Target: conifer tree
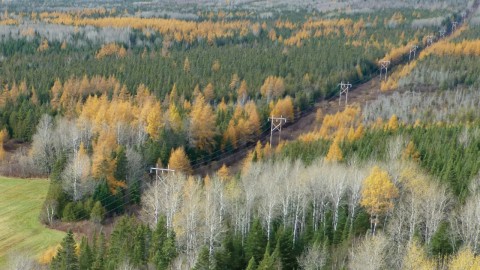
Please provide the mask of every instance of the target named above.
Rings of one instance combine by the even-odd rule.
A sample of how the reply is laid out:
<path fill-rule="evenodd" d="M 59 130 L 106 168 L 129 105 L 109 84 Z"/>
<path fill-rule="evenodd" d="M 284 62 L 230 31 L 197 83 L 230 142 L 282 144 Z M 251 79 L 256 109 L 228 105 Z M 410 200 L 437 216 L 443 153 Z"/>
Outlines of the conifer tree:
<path fill-rule="evenodd" d="M 76 253 L 75 246 L 76 246 L 72 231 L 69 230 L 63 240 L 58 250 L 57 255 L 53 258 L 51 266 L 51 270 L 79 270 L 79 265 L 78 258 Z"/>

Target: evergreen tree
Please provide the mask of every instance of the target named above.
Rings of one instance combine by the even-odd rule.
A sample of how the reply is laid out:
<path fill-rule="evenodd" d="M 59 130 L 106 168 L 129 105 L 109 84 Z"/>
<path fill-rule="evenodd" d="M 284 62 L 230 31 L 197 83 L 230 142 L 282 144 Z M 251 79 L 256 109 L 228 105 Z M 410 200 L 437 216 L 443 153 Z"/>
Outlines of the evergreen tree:
<path fill-rule="evenodd" d="M 175 245 L 175 236 L 174 232 L 168 232 L 166 226 L 165 218 L 161 217 L 158 222 L 155 230 L 153 233 L 149 253 L 149 257 L 151 262 L 155 265 L 157 269 L 167 269 L 171 261 L 176 257 L 177 253 Z"/>
<path fill-rule="evenodd" d="M 263 253 L 265 246 L 267 243 L 267 238 L 264 232 L 259 220 L 257 218 L 253 223 L 249 233 L 246 240 L 245 247 L 245 252 L 246 258 L 254 257 L 255 261 L 261 261 L 263 257 Z"/>
<path fill-rule="evenodd" d="M 126 155 L 126 153 L 124 147 L 120 146 L 117 150 L 116 155 L 116 165 L 115 169 L 114 174 L 115 179 L 121 181 L 125 182 L 126 180 L 128 164 L 127 165 L 128 161 Z"/>
<path fill-rule="evenodd" d="M 95 259 L 93 265 L 92 270 L 102 270 L 106 267 L 105 266 L 106 246 L 104 233 L 103 235 L 103 232 L 97 240 L 93 254 L 95 255 Z"/>
<path fill-rule="evenodd" d="M 250 259 L 247 267 L 246 270 L 255 270 L 257 269 L 257 265 L 255 261 L 254 257 L 250 257 L 252 258 Z"/>
<path fill-rule="evenodd" d="M 93 222 L 98 224 L 102 223 L 105 216 L 106 212 L 102 205 L 100 201 L 96 201 L 92 209 L 90 214 L 90 218 Z"/>
<path fill-rule="evenodd" d="M 433 255 L 439 256 L 442 259 L 449 255 L 451 255 L 454 251 L 451 240 L 449 234 L 449 226 L 447 222 L 442 222 L 435 233 L 432 237 L 430 244 L 430 249 Z"/>
<path fill-rule="evenodd" d="M 137 227 L 133 240 L 133 250 L 131 256 L 132 256 L 132 260 L 131 261 L 134 266 L 139 267 L 140 267 L 146 264 L 147 256 L 146 246 L 145 231 L 145 227 L 142 225 Z"/>
<path fill-rule="evenodd" d="M 266 248 L 265 249 L 265 253 L 264 253 L 262 261 L 259 264 L 257 269 L 260 270 L 269 270 L 274 269 L 275 259 L 270 252 L 270 243 L 268 243 Z"/>
<path fill-rule="evenodd" d="M 92 269 L 93 264 L 94 260 L 94 254 L 93 254 L 87 239 L 83 237 L 80 245 L 79 264 L 79 269 L 85 269 L 87 270 Z"/>
<path fill-rule="evenodd" d="M 53 258 L 51 266 L 51 270 L 75 270 L 79 269 L 79 264 L 77 255 L 75 249 L 75 241 L 73 237 L 73 234 L 71 230 L 69 230 L 63 240 L 58 250 L 57 255 Z"/>
<path fill-rule="evenodd" d="M 210 262 L 209 255 L 209 251 L 207 247 L 202 247 L 202 248 L 198 256 L 197 261 L 193 269 L 194 270 L 209 270 L 210 268 Z"/>

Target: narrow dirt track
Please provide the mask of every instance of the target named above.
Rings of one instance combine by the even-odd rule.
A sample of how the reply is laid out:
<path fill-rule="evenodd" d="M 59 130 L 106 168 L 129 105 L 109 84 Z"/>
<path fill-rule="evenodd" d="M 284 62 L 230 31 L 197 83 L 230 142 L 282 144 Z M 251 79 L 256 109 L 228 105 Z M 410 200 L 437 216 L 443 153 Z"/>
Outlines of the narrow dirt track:
<path fill-rule="evenodd" d="M 320 107 L 324 115 L 329 114 L 333 114 L 345 108 L 344 102 L 339 106 L 338 97 L 330 100 L 324 100 L 316 102 L 312 109 L 305 112 L 292 123 L 282 128 L 281 139 L 286 142 L 295 140 L 302 134 L 315 130 L 315 119 L 316 112 Z M 229 167 L 231 173 L 234 174 L 240 171 L 242 162 L 248 153 L 253 149 L 255 145 L 248 145 L 231 153 L 222 153 L 218 159 L 207 163 L 194 169 L 195 174 L 204 176 L 215 172 L 224 164 Z M 350 89 L 348 97 L 348 105 L 356 104 L 362 108 L 367 102 L 375 99 L 381 94 L 388 94 L 394 92 L 380 92 L 380 79 L 379 75 L 374 75 L 371 79 Z M 471 9 L 468 13 L 465 21 L 468 21 L 478 8 L 480 4 L 480 0 L 476 0 Z M 392 63 L 393 65 L 389 68 L 389 72 L 394 71 L 406 63 L 405 58 L 397 63 Z M 270 132 L 262 134 L 259 139 L 263 143 L 267 142 Z M 278 133 L 275 133 L 273 143 L 274 146 L 278 144 Z M 451 32 L 446 35 L 451 36 Z M 417 51 L 418 56 L 421 51 Z"/>
<path fill-rule="evenodd" d="M 338 103 L 338 97 L 330 100 L 323 100 L 318 102 L 310 109 L 292 123 L 287 125 L 282 128 L 281 139 L 286 142 L 296 140 L 300 135 L 315 130 L 316 111 L 321 108 L 324 115 L 329 114 L 333 114 L 344 109 L 345 105 L 343 99 L 341 104 Z M 204 176 L 215 172 L 224 164 L 229 167 L 231 173 L 236 174 L 241 168 L 241 163 L 246 156 L 254 147 L 254 145 L 249 145 L 223 157 L 195 169 L 195 173 Z M 367 101 L 374 100 L 381 94 L 385 94 L 380 89 L 379 76 L 376 76 L 366 82 L 352 88 L 348 95 L 348 105 L 358 105 L 362 107 L 366 104 Z M 269 140 L 269 131 L 268 134 L 265 134 L 259 139 L 263 144 Z M 272 143 L 274 146 L 278 144 L 278 133 L 275 131 L 273 141 Z"/>

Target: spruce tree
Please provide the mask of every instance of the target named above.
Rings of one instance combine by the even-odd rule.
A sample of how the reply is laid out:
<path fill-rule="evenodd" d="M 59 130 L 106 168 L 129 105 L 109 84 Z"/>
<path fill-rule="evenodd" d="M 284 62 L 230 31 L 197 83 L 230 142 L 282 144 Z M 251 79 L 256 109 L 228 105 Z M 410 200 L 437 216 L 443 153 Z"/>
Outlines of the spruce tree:
<path fill-rule="evenodd" d="M 251 257 L 251 258 L 248 263 L 248 265 L 246 269 L 247 270 L 255 270 L 257 269 L 257 265 L 255 261 L 254 257 Z"/>
<path fill-rule="evenodd" d="M 75 270 L 79 269 L 79 264 L 77 255 L 75 249 L 75 241 L 73 237 L 73 233 L 70 229 L 67 233 L 60 246 L 56 256 L 52 259 L 51 270 Z"/>
<path fill-rule="evenodd" d="M 83 236 L 80 246 L 79 265 L 79 269 L 85 269 L 87 270 L 92 269 L 93 264 L 94 260 L 94 254 L 93 254 L 87 239 Z"/>
<path fill-rule="evenodd" d="M 199 255 L 198 256 L 197 261 L 193 269 L 194 270 L 208 270 L 210 269 L 210 265 L 209 252 L 208 248 L 204 246 L 201 250 Z"/>
<path fill-rule="evenodd" d="M 268 243 L 262 260 L 259 264 L 257 269 L 260 270 L 269 270 L 274 269 L 274 259 L 270 252 L 270 243 Z"/>
<path fill-rule="evenodd" d="M 245 252 L 246 258 L 254 257 L 256 261 L 261 261 L 263 257 L 263 252 L 267 243 L 267 238 L 264 232 L 259 220 L 257 218 L 253 224 L 247 237 L 245 245 Z"/>

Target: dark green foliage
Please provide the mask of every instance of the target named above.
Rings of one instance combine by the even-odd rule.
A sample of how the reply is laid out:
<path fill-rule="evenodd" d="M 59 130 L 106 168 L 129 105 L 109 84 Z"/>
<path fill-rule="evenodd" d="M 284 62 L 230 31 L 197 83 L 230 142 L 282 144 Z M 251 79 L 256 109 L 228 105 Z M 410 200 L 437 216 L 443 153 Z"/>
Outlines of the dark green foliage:
<path fill-rule="evenodd" d="M 435 233 L 432 237 L 430 244 L 430 250 L 433 255 L 438 256 L 443 258 L 444 257 L 450 255 L 454 252 L 454 249 L 452 244 L 452 240 L 449 234 L 450 230 L 450 225 L 446 222 L 442 222 Z"/>
<path fill-rule="evenodd" d="M 146 230 L 147 230 L 145 225 L 142 225 L 138 226 L 134 234 L 133 241 L 133 249 L 131 252 L 132 260 L 131 258 L 131 263 L 136 267 L 140 267 L 144 265 L 146 265 L 148 257 L 146 238 Z"/>
<path fill-rule="evenodd" d="M 265 249 L 265 251 L 262 259 L 258 266 L 257 270 L 269 270 L 274 269 L 275 261 L 276 257 L 275 259 L 274 257 L 270 250 L 270 243 L 268 243 Z"/>
<path fill-rule="evenodd" d="M 105 237 L 106 236 L 102 233 L 98 239 L 94 239 L 94 244 L 93 253 L 95 257 L 92 269 L 95 270 L 100 270 L 104 269 L 107 252 Z"/>
<path fill-rule="evenodd" d="M 105 217 L 106 212 L 100 201 L 96 201 L 98 202 L 95 202 L 94 206 L 91 211 L 90 215 L 90 219 L 95 223 L 99 224 L 102 223 Z"/>
<path fill-rule="evenodd" d="M 210 264 L 209 251 L 207 247 L 202 247 L 198 256 L 197 261 L 194 267 L 193 266 L 193 270 L 209 270 L 211 269 Z"/>
<path fill-rule="evenodd" d="M 78 258 L 75 251 L 75 242 L 72 231 L 68 231 L 67 234 L 63 240 L 59 249 L 58 250 L 57 254 L 53 259 L 51 265 L 51 270 L 75 270 L 79 269 L 79 265 Z"/>
<path fill-rule="evenodd" d="M 65 221 L 69 222 L 70 221 L 76 221 L 78 216 L 77 210 L 76 208 L 76 204 L 72 202 L 68 202 L 70 203 L 67 203 L 63 211 L 62 216 L 62 220 Z"/>
<path fill-rule="evenodd" d="M 87 270 L 92 269 L 95 256 L 92 251 L 87 239 L 84 237 L 81 242 L 80 246 L 79 265 L 79 269 L 83 269 Z"/>
<path fill-rule="evenodd" d="M 141 184 L 140 180 L 136 179 L 135 179 L 131 185 L 129 186 L 128 191 L 129 195 L 129 199 L 132 204 L 139 204 L 141 200 Z"/>
<path fill-rule="evenodd" d="M 261 262 L 267 241 L 267 238 L 258 218 L 253 223 L 246 239 L 245 246 L 245 257 L 250 258 L 254 257 L 255 261 Z"/>
<path fill-rule="evenodd" d="M 253 256 L 249 261 L 246 270 L 255 270 L 257 269 L 257 265 Z"/>
<path fill-rule="evenodd" d="M 243 246 L 241 240 L 241 236 L 232 234 L 234 233 L 230 230 L 229 230 L 220 248 L 216 249 L 214 253 L 215 269 L 223 269 L 242 270 L 245 268 L 244 255 L 244 251 Z"/>
<path fill-rule="evenodd" d="M 298 265 L 296 257 L 298 256 L 297 251 L 293 243 L 293 234 L 291 229 L 284 230 L 281 227 L 277 232 L 276 236 L 277 240 L 275 251 L 279 254 L 277 254 L 277 259 L 281 261 L 282 269 L 297 269 Z M 296 247 L 299 243 L 299 239 L 296 240 Z"/>
<path fill-rule="evenodd" d="M 120 189 L 118 189 L 116 194 L 112 194 L 109 189 L 106 180 L 100 180 L 100 182 L 97 186 L 93 195 L 93 199 L 96 201 L 100 201 L 101 205 L 105 208 L 108 213 L 121 213 L 123 210 L 123 191 Z"/>
<path fill-rule="evenodd" d="M 116 153 L 116 167 L 114 172 L 114 176 L 116 180 L 125 182 L 126 181 L 127 171 L 127 159 L 124 147 L 119 147 L 119 148 Z"/>
<path fill-rule="evenodd" d="M 150 247 L 149 252 L 149 259 L 156 267 L 156 269 L 167 269 L 171 261 L 176 257 L 177 253 L 175 245 L 175 235 L 173 231 L 168 231 L 165 220 L 162 216 L 159 220 L 155 229 L 152 234 Z"/>

